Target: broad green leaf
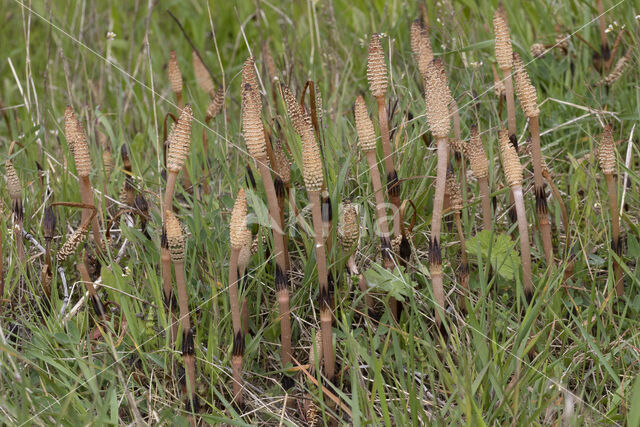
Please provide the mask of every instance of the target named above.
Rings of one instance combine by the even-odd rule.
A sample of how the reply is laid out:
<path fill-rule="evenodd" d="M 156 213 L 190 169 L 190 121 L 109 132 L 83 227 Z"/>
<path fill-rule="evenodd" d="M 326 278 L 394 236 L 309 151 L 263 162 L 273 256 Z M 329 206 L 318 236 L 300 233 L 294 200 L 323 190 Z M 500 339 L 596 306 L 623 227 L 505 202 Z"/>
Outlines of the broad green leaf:
<path fill-rule="evenodd" d="M 514 248 L 515 244 L 508 236 L 502 233 L 492 235 L 491 231 L 487 230 L 483 230 L 470 239 L 468 241 L 466 246 L 468 254 L 473 255 L 481 254 L 484 262 L 489 261 L 494 270 L 505 279 L 510 280 L 514 280 L 520 265 L 520 257 Z"/>

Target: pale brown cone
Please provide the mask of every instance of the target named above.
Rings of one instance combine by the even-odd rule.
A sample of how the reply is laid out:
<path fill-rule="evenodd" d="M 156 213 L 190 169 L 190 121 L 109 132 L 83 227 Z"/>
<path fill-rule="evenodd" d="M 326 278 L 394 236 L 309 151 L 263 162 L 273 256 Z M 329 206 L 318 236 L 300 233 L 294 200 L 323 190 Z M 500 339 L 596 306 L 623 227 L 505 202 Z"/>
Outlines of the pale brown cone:
<path fill-rule="evenodd" d="M 259 96 L 259 83 L 255 69 L 255 59 L 251 56 L 244 61 L 242 69 L 242 88 L 246 87 L 246 84 L 250 84 L 255 90 L 256 95 Z"/>
<path fill-rule="evenodd" d="M 245 227 L 243 235 L 244 237 L 244 242 L 242 246 L 239 251 L 238 258 L 238 267 L 241 271 L 245 271 L 249 264 L 252 254 L 252 249 L 253 239 L 251 231 Z"/>
<path fill-rule="evenodd" d="M 598 157 L 600 166 L 604 174 L 613 174 L 615 171 L 616 162 L 615 145 L 613 137 L 613 130 L 611 125 L 607 125 L 604 129 L 601 139 L 598 152 Z"/>
<path fill-rule="evenodd" d="M 419 70 L 421 75 L 425 74 L 427 66 L 434 58 L 430 40 L 430 36 L 426 27 L 420 19 L 413 21 L 411 28 L 411 47 L 415 60 L 417 61 Z"/>
<path fill-rule="evenodd" d="M 274 168 L 277 173 L 280 177 L 283 183 L 286 185 L 290 183 L 290 162 L 285 153 L 282 141 L 278 139 L 273 146 L 273 151 L 275 163 Z"/>
<path fill-rule="evenodd" d="M 183 89 L 183 84 L 182 75 L 177 59 L 176 52 L 172 50 L 170 53 L 170 58 L 168 64 L 168 72 L 169 80 L 171 88 L 174 93 L 181 93 Z"/>
<path fill-rule="evenodd" d="M 357 211 L 356 207 L 348 202 L 343 205 L 343 211 L 341 220 L 340 237 L 343 248 L 348 251 L 359 241 L 359 229 Z"/>
<path fill-rule="evenodd" d="M 381 45 L 379 35 L 375 33 L 371 36 L 369 44 L 369 51 L 367 69 L 367 76 L 371 93 L 374 97 L 383 96 L 386 94 L 388 81 L 387 71 L 387 67 L 385 62 L 384 51 Z"/>
<path fill-rule="evenodd" d="M 513 60 L 514 78 L 516 85 L 516 93 L 524 112 L 525 116 L 530 117 L 535 117 L 539 116 L 539 109 L 537 103 L 537 96 L 535 87 L 532 85 L 528 74 L 521 59 L 517 53 L 513 53 Z"/>
<path fill-rule="evenodd" d="M 449 196 L 450 209 L 453 211 L 461 211 L 463 205 L 460 185 L 457 181 L 455 176 L 450 170 L 447 175 L 445 190 L 445 194 Z"/>
<path fill-rule="evenodd" d="M 16 172 L 15 168 L 10 160 L 6 160 L 5 165 L 5 176 L 10 196 L 12 200 L 16 200 L 21 198 L 21 184 Z"/>
<path fill-rule="evenodd" d="M 376 148 L 376 136 L 373 124 L 371 120 L 363 97 L 360 95 L 356 98 L 355 107 L 355 119 L 359 145 L 364 153 L 377 149 Z"/>
<path fill-rule="evenodd" d="M 446 138 L 449 134 L 451 123 L 448 105 L 448 101 L 452 98 L 447 84 L 443 80 L 441 70 L 440 59 L 434 59 L 427 68 L 425 75 L 425 86 L 426 116 L 428 125 L 434 137 L 439 138 Z"/>
<path fill-rule="evenodd" d="M 300 106 L 297 101 L 295 97 L 289 88 L 285 85 L 281 83 L 281 89 L 287 110 L 288 115 L 291 122 L 295 130 L 298 135 L 302 136 L 303 130 L 305 125 L 303 115 Z"/>
<path fill-rule="evenodd" d="M 231 248 L 238 250 L 242 248 L 245 243 L 245 237 L 247 209 L 247 203 L 244 189 L 240 189 L 237 195 L 231 215 L 230 228 L 230 238 Z"/>
<path fill-rule="evenodd" d="M 535 43 L 531 45 L 530 50 L 531 55 L 535 58 L 543 57 L 546 52 L 546 49 L 543 43 Z"/>
<path fill-rule="evenodd" d="M 91 164 L 87 140 L 84 131 L 71 106 L 67 106 L 65 112 L 65 137 L 70 145 L 76 167 L 77 172 L 80 177 L 86 177 L 90 175 L 91 169 Z"/>
<path fill-rule="evenodd" d="M 324 179 L 321 156 L 318 145 L 315 138 L 315 133 L 312 126 L 309 124 L 304 126 L 302 137 L 302 152 L 303 176 L 306 188 L 308 192 L 313 191 L 320 191 L 322 188 Z"/>
<path fill-rule="evenodd" d="M 470 134 L 470 140 L 468 144 L 466 144 L 465 150 L 469 160 L 470 166 L 475 177 L 479 179 L 488 177 L 488 159 L 476 126 L 475 125 L 471 127 Z"/>
<path fill-rule="evenodd" d="M 212 79 L 208 71 L 205 66 L 200 59 L 195 51 L 192 51 L 192 61 L 194 72 L 195 77 L 198 85 L 203 91 L 209 94 L 213 94 L 215 87 Z"/>
<path fill-rule="evenodd" d="M 182 228 L 178 220 L 172 211 L 166 209 L 165 214 L 165 224 L 167 240 L 168 240 L 169 249 L 172 261 L 176 263 L 184 261 L 185 255 L 185 241 Z"/>
<path fill-rule="evenodd" d="M 191 106 L 188 104 L 183 108 L 176 124 L 172 129 L 168 138 L 169 146 L 167 158 L 167 167 L 169 171 L 178 173 L 183 167 L 190 150 L 192 124 L 193 114 Z"/>
<path fill-rule="evenodd" d="M 73 152 L 75 140 L 79 137 L 78 132 L 78 122 L 73 109 L 70 105 L 67 105 L 64 116 L 65 122 L 65 137 L 70 148 Z"/>
<path fill-rule="evenodd" d="M 509 140 L 508 131 L 504 130 L 499 130 L 500 150 L 503 168 L 507 184 L 511 187 L 519 185 L 522 185 L 523 176 L 522 167 L 519 159 L 514 147 Z"/>
<path fill-rule="evenodd" d="M 599 86 L 603 84 L 607 86 L 610 86 L 618 80 L 624 73 L 631 62 L 631 48 L 628 48 L 624 55 L 616 64 L 613 70 L 603 79 L 595 84 L 595 86 Z"/>
<path fill-rule="evenodd" d="M 264 133 L 264 129 L 261 117 L 261 104 L 259 96 L 256 96 L 257 89 L 252 87 L 248 82 L 243 88 L 242 106 L 243 120 L 243 134 L 247 148 L 251 156 L 256 160 L 264 161 L 267 157 L 266 150 L 266 142 Z"/>
<path fill-rule="evenodd" d="M 502 70 L 509 69 L 512 67 L 512 46 L 510 38 L 510 31 L 506 15 L 506 12 L 501 3 L 494 13 L 493 21 L 495 40 L 495 49 L 497 62 Z"/>
<path fill-rule="evenodd" d="M 59 264 L 66 260 L 69 256 L 73 255 L 80 244 L 85 238 L 89 232 L 90 223 L 87 223 L 77 228 L 58 251 L 56 255 L 56 259 Z"/>
<path fill-rule="evenodd" d="M 223 87 L 219 87 L 216 91 L 209 104 L 206 111 L 206 119 L 215 118 L 222 110 L 224 106 L 225 98 L 225 93 Z"/>

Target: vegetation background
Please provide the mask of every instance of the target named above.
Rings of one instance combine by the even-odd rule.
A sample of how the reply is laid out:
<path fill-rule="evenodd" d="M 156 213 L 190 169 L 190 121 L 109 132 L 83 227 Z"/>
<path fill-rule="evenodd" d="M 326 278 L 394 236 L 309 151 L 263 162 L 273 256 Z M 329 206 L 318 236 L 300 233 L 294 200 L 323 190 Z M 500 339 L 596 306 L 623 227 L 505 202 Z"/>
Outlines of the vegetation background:
<path fill-rule="evenodd" d="M 100 294 L 119 308 L 111 313 L 115 339 L 91 340 L 95 314 L 86 303 L 65 325 L 58 315 L 62 304 L 60 279 L 54 274 L 53 314 L 43 315 L 39 275 L 43 260 L 39 250 L 25 240 L 30 262 L 20 267 L 11 233 L 10 199 L 4 185 L 2 225 L 6 286 L 0 311 L 0 422 L 4 424 L 116 424 L 133 422 L 124 390 L 131 390 L 140 413 L 151 423 L 188 423 L 172 362 L 180 353 L 169 349 L 159 267 L 162 120 L 166 112 L 177 112 L 166 71 L 170 50 L 175 50 L 185 80 L 184 99 L 193 106 L 196 119 L 188 168 L 192 180 L 207 180 L 213 191 L 210 195 L 178 189 L 178 215 L 187 230 L 187 272 L 190 306 L 196 327 L 196 352 L 202 423 L 304 425 L 303 397 L 312 397 L 326 422 L 331 412 L 323 403 L 322 392 L 297 371 L 295 387 L 285 392 L 280 384 L 278 311 L 271 283 L 271 263 L 260 250 L 253 258 L 246 287 L 252 326 L 245 353 L 246 410 L 242 417 L 230 405 L 231 320 L 226 289 L 229 250 L 228 221 L 235 194 L 243 184 L 248 157 L 241 134 L 239 71 L 247 55 L 254 53 L 263 81 L 269 81 L 262 57 L 263 45 L 269 44 L 282 79 L 299 93 L 307 79 L 315 80 L 323 97 L 323 154 L 335 218 L 339 218 L 340 202 L 349 199 L 360 206 L 362 239 L 357 259 L 377 286 L 379 299 L 392 295 L 404 301 L 405 311 L 396 325 L 386 312 L 377 324 L 363 315 L 363 296 L 343 272 L 345 258 L 335 243 L 330 257 L 336 278 L 335 341 L 341 387 L 329 389 L 341 399 L 340 418 L 344 423 L 381 425 L 438 424 L 639 424 L 640 274 L 635 267 L 640 255 L 638 145 L 640 96 L 637 48 L 631 55 L 632 66 L 609 90 L 592 86 L 602 77 L 593 66 L 591 45 L 600 46 L 595 3 L 576 0 L 507 1 L 514 50 L 522 55 L 540 98 L 543 153 L 570 212 L 574 272 L 564 281 L 567 257 L 558 249 L 556 265 L 547 270 L 534 262 L 535 300 L 529 309 L 522 305 L 517 236 L 505 210 L 508 197 L 497 160 L 498 101 L 492 89 L 494 56 L 491 20 L 497 1 L 425 1 L 434 50 L 446 63 L 452 92 L 460 108 L 464 138 L 477 122 L 489 155 L 496 210 L 494 238 L 479 234 L 477 187 L 471 179 L 463 216 L 471 263 L 471 299 L 465 311 L 453 303 L 447 322 L 449 338 L 445 341 L 436 334 L 426 252 L 436 160 L 433 147 L 425 145 L 424 97 L 409 42 L 409 24 L 421 15 L 420 1 L 309 0 L 305 1 L 85 1 L 1 0 L 0 150 L 5 156 L 12 139 L 20 143 L 11 156 L 23 186 L 26 230 L 42 243 L 42 208 L 53 201 L 81 201 L 72 158 L 62 129 L 65 105 L 73 105 L 90 137 L 94 187 L 117 199 L 124 177 L 119 148 L 128 144 L 136 186 L 150 200 L 150 240 L 123 220 L 115 225 L 112 261 L 102 272 Z M 374 268 L 378 251 L 376 236 L 369 232 L 374 218 L 373 198 L 366 165 L 357 146 L 352 109 L 357 93 L 366 91 L 367 40 L 372 32 L 381 32 L 390 67 L 390 98 L 399 105 L 390 125 L 397 126 L 408 111 L 413 117 L 399 134 L 396 158 L 404 198 L 414 200 L 417 212 L 412 263 L 402 274 Z M 294 279 L 292 306 L 295 359 L 304 365 L 318 323 L 312 237 L 295 221 L 290 226 Z M 621 220 L 626 242 L 623 258 L 626 296 L 615 298 L 606 185 L 593 154 L 602 130 L 601 119 L 613 124 L 618 145 L 619 197 L 624 175 L 628 179 Z M 189 43 L 167 11 L 172 11 L 203 56 L 217 83 L 227 87 L 226 109 L 209 128 L 209 153 L 202 152 L 202 123 L 209 97 L 195 85 Z M 621 29 L 627 31 L 619 54 L 639 44 L 640 4 L 637 0 L 605 0 L 610 44 Z M 444 229 L 445 284 L 451 301 L 457 302 L 458 235 Z M 299 149 L 293 143 L 292 183 L 303 220 L 311 221 L 302 181 Z M 56 249 L 80 222 L 80 211 L 57 207 Z M 111 179 L 105 178 L 97 129 L 107 135 L 116 159 Z M 568 33 L 568 54 L 555 49 L 535 61 L 528 50 L 535 41 L 551 45 Z M 71 307 L 85 291 L 74 266 L 79 256 L 63 263 L 72 292 Z M 565 234 L 558 205 L 550 198 L 557 248 L 563 248 Z M 266 85 L 268 108 L 284 113 L 283 104 L 273 105 L 270 86 Z M 534 197 L 527 193 L 529 222 L 535 222 Z M 534 261 L 542 260 L 542 245 L 535 234 Z M 525 118 L 518 112 L 518 136 L 524 141 Z M 121 260 L 114 260 L 125 239 L 130 241 Z M 491 261 L 497 274 L 489 276 L 487 263 Z"/>

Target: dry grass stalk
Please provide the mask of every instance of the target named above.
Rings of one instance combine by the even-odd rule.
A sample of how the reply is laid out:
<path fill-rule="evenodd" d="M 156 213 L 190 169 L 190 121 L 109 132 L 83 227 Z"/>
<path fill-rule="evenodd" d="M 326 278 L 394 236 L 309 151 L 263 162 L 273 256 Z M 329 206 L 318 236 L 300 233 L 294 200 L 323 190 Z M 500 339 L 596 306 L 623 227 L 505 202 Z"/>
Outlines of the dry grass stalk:
<path fill-rule="evenodd" d="M 14 239 L 16 244 L 18 259 L 21 265 L 26 267 L 25 264 L 26 256 L 22 233 L 24 217 L 24 210 L 22 196 L 22 187 L 14 167 L 11 161 L 7 159 L 5 163 L 5 176 L 11 200 L 12 200 L 13 224 Z"/>
<path fill-rule="evenodd" d="M 186 286 L 185 265 L 184 266 L 185 254 L 185 240 L 182 228 L 178 220 L 171 210 L 165 210 L 165 215 L 166 233 L 171 259 L 174 266 L 178 293 L 178 303 L 180 310 L 180 321 L 182 332 L 182 353 L 186 376 L 187 396 L 185 403 L 188 411 L 197 412 L 198 404 L 196 393 L 195 349 L 193 331 L 191 325 L 188 297 Z"/>
<path fill-rule="evenodd" d="M 349 257 L 347 261 L 347 266 L 351 275 L 358 278 L 358 284 L 360 289 L 364 296 L 365 304 L 371 315 L 375 311 L 373 298 L 369 291 L 369 287 L 363 274 L 359 272 L 356 262 L 356 253 L 359 245 L 360 231 L 356 206 L 348 201 L 343 204 L 342 220 L 339 234 L 343 249 L 345 253 L 349 253 Z"/>
<path fill-rule="evenodd" d="M 512 74 L 512 47 L 510 37 L 510 31 L 506 11 L 501 2 L 494 14 L 493 21 L 495 40 L 495 52 L 498 65 L 502 72 L 504 80 L 508 119 L 508 125 L 509 137 L 517 151 L 516 125 L 515 108 Z"/>
<path fill-rule="evenodd" d="M 440 312 L 444 313 L 446 306 L 443 284 L 442 265 L 440 246 L 440 239 L 443 207 L 444 201 L 448 160 L 448 136 L 451 124 L 447 102 L 451 97 L 446 77 L 442 72 L 441 59 L 436 59 L 430 63 L 424 76 L 425 80 L 426 117 L 430 130 L 437 142 L 437 165 L 432 217 L 431 238 L 429 252 L 431 276 L 435 301 L 437 305 L 435 316 L 437 325 L 442 328 L 442 320 Z"/>
<path fill-rule="evenodd" d="M 380 40 L 379 35 L 374 33 L 371 37 L 369 45 L 369 51 L 367 71 L 367 76 L 371 93 L 377 99 L 378 117 L 384 158 L 384 162 L 387 179 L 387 191 L 389 199 L 394 206 L 393 227 L 394 235 L 400 235 L 400 224 L 398 218 L 398 212 L 400 205 L 400 185 L 397 172 L 394 165 L 389 131 L 388 116 L 385 99 L 388 85 L 388 73 L 383 49 Z"/>
<path fill-rule="evenodd" d="M 244 350 L 244 338 L 242 330 L 241 309 L 240 311 L 238 291 L 239 273 L 238 264 L 240 253 L 246 246 L 247 227 L 246 225 L 247 205 L 245 193 L 243 189 L 238 192 L 231 216 L 230 229 L 230 234 L 231 254 L 229 268 L 229 295 L 232 318 L 233 332 L 233 354 L 232 358 L 233 378 L 233 389 L 234 403 L 241 408 L 243 404 L 242 385 L 242 361 Z"/>
<path fill-rule="evenodd" d="M 542 172 L 542 157 L 540 140 L 539 117 L 539 109 L 537 103 L 537 96 L 535 87 L 532 85 L 521 58 L 514 52 L 513 57 L 514 73 L 516 84 L 516 91 L 525 115 L 529 121 L 529 129 L 531 136 L 531 156 L 534 173 L 534 189 L 536 201 L 536 211 L 544 248 L 545 256 L 548 264 L 553 264 L 553 249 L 551 235 L 551 228 L 548 213 L 547 201 Z"/>
<path fill-rule="evenodd" d="M 182 100 L 183 82 L 182 75 L 177 59 L 176 52 L 172 50 L 170 53 L 170 58 L 168 64 L 168 75 L 171 88 L 175 95 L 179 109 L 183 109 L 183 98 Z"/>
<path fill-rule="evenodd" d="M 275 187 L 268 164 L 264 126 L 261 119 L 262 103 L 257 87 L 249 82 L 258 82 L 253 65 L 253 58 L 249 58 L 243 67 L 242 111 L 243 115 L 243 134 L 248 150 L 260 171 L 265 189 L 272 231 L 276 263 L 275 280 L 275 285 L 281 316 L 280 320 L 282 348 L 282 363 L 284 367 L 291 362 L 291 331 L 289 299 L 289 273 L 287 269 L 287 254 L 284 241 L 283 223 L 280 222 L 281 216 Z"/>
<path fill-rule="evenodd" d="M 89 177 L 92 170 L 88 144 L 85 133 L 71 106 L 67 106 L 65 112 L 65 136 L 67 140 L 71 145 L 77 172 L 79 178 L 82 203 L 88 206 L 94 205 L 93 195 L 93 191 Z M 104 249 L 104 245 L 102 237 L 100 233 L 100 226 L 98 217 L 94 214 L 91 226 L 92 228 L 94 242 L 100 249 Z M 82 221 L 91 216 L 91 209 L 87 208 L 82 210 Z"/>
<path fill-rule="evenodd" d="M 522 167 L 516 151 L 510 142 L 506 130 L 499 130 L 500 149 L 504 174 L 508 185 L 510 186 L 514 199 L 517 216 L 518 226 L 520 236 L 521 258 L 523 273 L 524 292 L 527 302 L 531 302 L 534 291 L 532 279 L 531 264 L 530 247 L 527 222 L 522 187 L 523 176 L 522 175 Z"/>
<path fill-rule="evenodd" d="M 611 125 L 607 125 L 604 130 L 599 147 L 598 155 L 600 167 L 605 177 L 607 183 L 609 204 L 611 216 L 611 223 L 612 235 L 611 248 L 620 258 L 622 255 L 622 245 L 620 229 L 620 221 L 617 206 L 618 202 L 617 197 L 617 186 L 615 177 L 616 161 L 615 143 L 613 137 L 613 129 Z M 624 280 L 621 267 L 618 261 L 614 258 L 613 262 L 616 291 L 618 296 L 624 295 Z"/>
<path fill-rule="evenodd" d="M 489 177 L 488 160 L 478 130 L 477 125 L 472 125 L 470 132 L 470 139 L 469 143 L 465 145 L 465 153 L 469 159 L 470 166 L 474 176 L 478 179 L 483 217 L 482 220 L 484 230 L 490 230 L 492 226 L 492 220 Z"/>
<path fill-rule="evenodd" d="M 203 91 L 207 93 L 212 97 L 214 96 L 215 85 L 207 69 L 196 52 L 192 50 L 192 61 L 194 72 L 195 77 L 198 85 Z"/>

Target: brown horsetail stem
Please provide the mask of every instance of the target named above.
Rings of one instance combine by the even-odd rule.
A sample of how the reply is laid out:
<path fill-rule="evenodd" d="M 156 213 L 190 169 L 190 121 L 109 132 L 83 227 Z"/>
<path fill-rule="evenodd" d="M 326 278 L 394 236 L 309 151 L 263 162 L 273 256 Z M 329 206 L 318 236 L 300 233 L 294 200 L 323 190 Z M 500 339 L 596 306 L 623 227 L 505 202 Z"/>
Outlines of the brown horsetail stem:
<path fill-rule="evenodd" d="M 494 14 L 493 21 L 495 41 L 495 52 L 498 65 L 502 72 L 504 81 L 507 109 L 508 118 L 507 122 L 510 140 L 517 150 L 516 126 L 515 105 L 512 75 L 512 46 L 510 36 L 510 30 L 506 11 L 502 3 L 500 3 Z"/>
<path fill-rule="evenodd" d="M 233 389 L 234 403 L 241 408 L 243 404 L 242 387 L 242 361 L 244 350 L 244 338 L 242 328 L 241 310 L 239 305 L 238 292 L 239 271 L 238 266 L 239 255 L 245 244 L 247 229 L 246 223 L 247 207 L 245 192 L 242 188 L 238 193 L 235 201 L 231 216 L 230 229 L 230 236 L 231 252 L 229 268 L 229 295 L 233 329 L 233 354 L 232 358 L 233 380 Z"/>
<path fill-rule="evenodd" d="M 363 274 L 359 272 L 355 258 L 356 253 L 360 236 L 360 230 L 358 222 L 358 213 L 355 205 L 347 201 L 343 206 L 341 230 L 340 236 L 343 249 L 346 253 L 350 253 L 347 262 L 347 266 L 351 275 L 358 278 L 358 284 L 361 291 L 363 293 L 366 306 L 370 314 L 374 313 L 374 302 L 373 298 L 369 292 L 369 288 L 366 280 Z"/>
<path fill-rule="evenodd" d="M 426 72 L 427 66 L 434 58 L 428 30 L 421 19 L 417 19 L 412 22 L 410 29 L 410 35 L 411 49 L 418 66 L 421 78 Z"/>
<path fill-rule="evenodd" d="M 323 345 L 324 365 L 324 372 L 329 381 L 334 382 L 335 376 L 335 355 L 332 343 L 332 314 L 331 309 L 332 305 L 328 279 L 328 272 L 325 243 L 323 235 L 323 226 L 321 200 L 321 193 L 324 182 L 324 177 L 321 156 L 311 121 L 307 116 L 304 121 L 304 126 L 302 136 L 302 152 L 303 176 L 306 189 L 312 209 L 312 219 L 314 231 L 316 260 L 318 273 L 320 315 Z"/>
<path fill-rule="evenodd" d="M 615 144 L 613 137 L 613 129 L 611 125 L 606 125 L 600 143 L 598 155 L 600 167 L 605 177 L 607 183 L 609 204 L 611 216 L 611 227 L 612 233 L 611 248 L 620 258 L 622 255 L 622 243 L 620 235 L 620 221 L 617 206 L 617 186 L 615 176 L 616 157 Z M 622 269 L 618 261 L 614 258 L 613 262 L 616 291 L 617 296 L 622 296 L 624 293 L 624 279 L 622 273 Z"/>
<path fill-rule="evenodd" d="M 443 285 L 442 264 L 440 246 L 440 239 L 442 218 L 448 162 L 448 135 L 450 131 L 451 123 L 447 102 L 451 97 L 446 76 L 441 70 L 440 59 L 434 59 L 427 68 L 424 78 L 427 122 L 432 133 L 437 142 L 437 163 L 435 189 L 433 205 L 431 235 L 429 252 L 430 266 L 434 297 L 437 305 L 435 313 L 435 319 L 438 327 L 442 328 L 441 310 L 443 314 L 446 309 L 446 303 Z"/>
<path fill-rule="evenodd" d="M 182 109 L 183 105 L 182 93 L 183 89 L 183 82 L 182 75 L 177 59 L 176 52 L 172 50 L 170 53 L 170 58 L 168 64 L 168 75 L 171 88 L 175 95 L 179 110 Z"/>
<path fill-rule="evenodd" d="M 193 69 L 197 84 L 203 91 L 207 93 L 212 97 L 214 96 L 215 85 L 206 67 L 200 58 L 195 50 L 192 53 L 192 59 Z"/>
<path fill-rule="evenodd" d="M 19 262 L 22 266 L 26 267 L 25 262 L 26 256 L 22 233 L 24 217 L 24 210 L 22 196 L 22 187 L 14 167 L 10 160 L 6 160 L 5 165 L 5 175 L 10 196 L 12 203 L 12 209 L 14 221 L 13 229 Z"/>
<path fill-rule="evenodd" d="M 177 338 L 178 326 L 176 313 L 178 309 L 178 305 L 173 290 L 171 268 L 171 261 L 165 225 L 163 224 L 160 241 L 161 249 L 161 272 L 163 284 L 164 304 L 170 319 L 170 342 L 172 347 L 174 346 Z"/>
<path fill-rule="evenodd" d="M 291 331 L 289 285 L 289 273 L 287 269 L 287 254 L 284 243 L 284 235 L 277 195 L 272 176 L 268 165 L 267 152 L 267 142 L 265 138 L 264 126 L 261 119 L 262 103 L 257 86 L 253 86 L 250 81 L 258 82 L 255 73 L 255 67 L 251 66 L 254 60 L 250 57 L 243 67 L 242 109 L 243 121 L 243 134 L 247 148 L 260 172 L 265 190 L 273 238 L 276 265 L 275 274 L 275 287 L 281 316 L 280 321 L 282 352 L 281 359 L 283 367 L 291 363 Z"/>
<path fill-rule="evenodd" d="M 383 49 L 380 40 L 379 35 L 374 33 L 371 37 L 369 45 L 369 51 L 367 69 L 367 76 L 371 93 L 377 99 L 378 117 L 384 158 L 384 162 L 387 179 L 387 191 L 389 199 L 394 206 L 393 225 L 394 236 L 400 235 L 400 223 L 398 217 L 398 212 L 400 205 L 400 185 L 394 164 L 389 131 L 388 116 L 385 99 L 388 85 L 388 72 Z"/>
<path fill-rule="evenodd" d="M 598 15 L 599 23 L 599 29 L 601 40 L 601 56 L 603 61 L 603 65 L 609 62 L 611 56 L 611 52 L 608 44 L 607 37 L 607 26 L 605 16 L 605 12 L 604 5 L 602 0 L 596 0 L 596 7 Z"/>
<path fill-rule="evenodd" d="M 78 120 L 72 107 L 68 105 L 65 111 L 65 136 L 71 147 L 80 184 L 81 198 L 83 204 L 88 205 L 94 205 L 93 192 L 90 180 L 91 166 L 91 162 L 88 144 L 84 130 Z M 100 226 L 98 216 L 94 215 L 91 224 L 94 242 L 100 248 L 104 248 L 104 244 L 100 232 Z M 91 209 L 86 208 L 82 210 L 82 217 L 83 221 L 91 215 Z"/>
<path fill-rule="evenodd" d="M 536 202 L 536 211 L 544 248 L 545 256 L 548 264 L 553 264 L 553 248 L 551 236 L 551 227 L 548 215 L 547 201 L 542 171 L 542 158 L 540 138 L 539 119 L 539 110 L 537 102 L 536 88 L 532 85 L 528 74 L 521 59 L 518 54 L 513 53 L 514 74 L 516 85 L 516 91 L 525 115 L 529 121 L 529 128 L 531 136 L 531 156 L 534 173 L 534 190 Z"/>
<path fill-rule="evenodd" d="M 172 203 L 178 174 L 183 168 L 190 149 L 193 113 L 190 105 L 188 103 L 182 110 L 176 124 L 170 133 L 168 139 L 169 146 L 167 156 L 167 166 L 168 174 L 163 206 L 165 211 L 172 209 Z"/>
<path fill-rule="evenodd" d="M 461 306 L 464 306 L 464 298 L 468 295 L 469 287 L 469 270 L 463 226 L 462 227 L 461 213 L 463 206 L 462 194 L 460 184 L 457 182 L 452 170 L 450 169 L 447 175 L 446 190 L 450 200 L 450 208 L 454 214 L 456 227 L 460 241 L 461 253 L 461 262 L 458 271 L 458 276 L 464 292 L 461 299 Z"/>
<path fill-rule="evenodd" d="M 500 150 L 504 174 L 508 185 L 511 188 L 514 199 L 517 216 L 518 227 L 520 236 L 521 258 L 523 273 L 524 292 L 527 302 L 531 302 L 534 291 L 532 279 L 531 266 L 530 247 L 527 221 L 522 188 L 523 174 L 521 164 L 515 149 L 509 140 L 507 131 L 503 130 L 499 130 L 499 134 Z"/>
<path fill-rule="evenodd" d="M 491 230 L 492 224 L 492 218 L 489 179 L 488 159 L 479 134 L 477 125 L 472 125 L 470 132 L 470 141 L 464 147 L 471 169 L 479 184 L 482 210 L 482 221 L 484 230 Z"/>
<path fill-rule="evenodd" d="M 356 99 L 354 111 L 358 142 L 362 151 L 366 156 L 369 166 L 370 176 L 372 183 L 376 208 L 376 217 L 381 239 L 381 249 L 384 267 L 390 270 L 396 268 L 391 255 L 391 240 L 387 220 L 387 215 L 380 173 L 377 165 L 376 150 L 376 138 L 373 124 L 371 120 L 363 97 L 360 94 Z M 395 300 L 390 300 L 392 315 L 397 319 L 398 305 Z"/>
<path fill-rule="evenodd" d="M 182 332 L 182 350 L 183 360 L 186 376 L 186 380 L 187 398 L 185 402 L 188 411 L 197 412 L 198 404 L 196 393 L 196 383 L 195 350 L 193 333 L 191 325 L 188 297 L 186 286 L 185 265 L 185 240 L 182 228 L 178 220 L 171 210 L 165 210 L 165 214 L 166 232 L 170 255 L 174 266 L 176 279 L 176 285 L 178 292 L 178 302 L 180 310 L 180 321 Z"/>

